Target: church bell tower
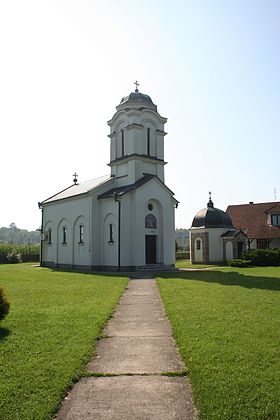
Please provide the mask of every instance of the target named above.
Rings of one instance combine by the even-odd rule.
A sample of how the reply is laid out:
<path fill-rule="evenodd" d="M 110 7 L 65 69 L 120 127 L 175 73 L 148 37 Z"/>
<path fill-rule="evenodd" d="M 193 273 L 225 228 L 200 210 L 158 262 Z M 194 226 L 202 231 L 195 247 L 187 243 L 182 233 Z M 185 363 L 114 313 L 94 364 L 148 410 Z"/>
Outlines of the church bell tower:
<path fill-rule="evenodd" d="M 164 124 L 168 121 L 158 113 L 156 106 L 148 95 L 139 92 L 138 87 L 138 82 L 135 82 L 136 86 L 135 92 L 130 93 L 128 96 L 122 98 L 121 102 L 116 108 L 117 111 L 108 123 L 110 127 L 110 158 L 111 176 L 114 176 L 117 181 L 118 185 L 133 184 L 139 179 L 148 174 L 155 175 L 164 183 L 164 166 L 166 163 L 164 160 L 164 137 L 166 134 L 164 130 Z"/>

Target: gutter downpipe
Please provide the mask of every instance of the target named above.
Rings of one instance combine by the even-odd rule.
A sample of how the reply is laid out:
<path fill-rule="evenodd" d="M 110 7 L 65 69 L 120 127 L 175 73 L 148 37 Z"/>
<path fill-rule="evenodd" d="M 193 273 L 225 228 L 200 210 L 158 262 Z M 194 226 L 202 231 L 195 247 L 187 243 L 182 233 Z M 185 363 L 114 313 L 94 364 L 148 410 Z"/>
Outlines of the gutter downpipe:
<path fill-rule="evenodd" d="M 43 242 L 42 238 L 43 232 L 43 210 L 42 203 L 40 202 L 38 202 L 38 206 L 41 211 L 41 226 L 40 233 L 41 231 L 40 246 L 40 267 L 42 267 L 42 263 L 43 249 L 42 251 Z"/>
<path fill-rule="evenodd" d="M 118 199 L 118 194 L 116 191 L 114 194 L 114 201 L 117 202 L 118 202 L 118 266 L 117 271 L 120 272 L 120 264 L 121 240 L 121 202 L 119 198 Z"/>

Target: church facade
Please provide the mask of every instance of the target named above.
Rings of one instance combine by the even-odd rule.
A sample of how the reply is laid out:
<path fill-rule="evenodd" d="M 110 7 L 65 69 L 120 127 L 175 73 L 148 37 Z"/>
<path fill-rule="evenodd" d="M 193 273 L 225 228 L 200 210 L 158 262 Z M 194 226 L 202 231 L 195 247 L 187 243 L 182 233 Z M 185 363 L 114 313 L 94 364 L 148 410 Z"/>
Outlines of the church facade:
<path fill-rule="evenodd" d="M 137 89 L 128 96 L 122 99 L 109 123 L 110 129 L 110 175 L 79 183 L 74 178 L 74 184 L 38 204 L 42 211 L 41 266 L 82 270 L 133 271 L 143 268 L 170 268 L 175 266 L 175 233 L 174 210 L 178 203 L 172 191 L 165 185 L 164 174 L 164 139 L 165 135 L 164 126 L 167 120 L 158 113 L 157 107 L 148 95 L 142 94 Z"/>

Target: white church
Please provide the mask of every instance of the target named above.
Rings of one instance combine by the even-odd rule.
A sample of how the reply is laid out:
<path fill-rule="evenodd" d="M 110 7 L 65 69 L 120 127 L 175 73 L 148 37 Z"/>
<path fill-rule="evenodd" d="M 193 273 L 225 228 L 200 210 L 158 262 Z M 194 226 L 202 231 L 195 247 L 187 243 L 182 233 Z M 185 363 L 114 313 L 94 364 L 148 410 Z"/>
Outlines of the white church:
<path fill-rule="evenodd" d="M 165 185 L 164 174 L 164 138 L 166 134 L 163 127 L 167 120 L 158 113 L 157 107 L 148 95 L 140 93 L 136 82 L 136 90 L 122 99 L 108 125 L 110 126 L 110 175 L 79 183 L 75 174 L 74 183 L 64 190 L 39 203 L 42 215 L 41 266 L 80 270 L 105 271 L 134 271 L 145 268 L 171 268 L 175 266 L 175 231 L 174 210 L 178 203 L 172 191 Z"/>

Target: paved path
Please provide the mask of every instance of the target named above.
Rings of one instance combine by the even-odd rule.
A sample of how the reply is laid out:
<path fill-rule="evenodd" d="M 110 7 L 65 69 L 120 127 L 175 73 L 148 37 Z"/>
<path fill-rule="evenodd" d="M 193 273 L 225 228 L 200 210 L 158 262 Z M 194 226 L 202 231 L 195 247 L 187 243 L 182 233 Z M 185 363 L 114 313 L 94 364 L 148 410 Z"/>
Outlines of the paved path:
<path fill-rule="evenodd" d="M 196 419 L 196 412 L 193 404 L 190 384 L 186 377 L 168 376 L 168 372 L 183 372 L 185 367 L 175 347 L 171 334 L 170 326 L 165 314 L 155 280 L 151 279 L 141 279 L 130 281 L 113 317 L 109 322 L 104 331 L 107 337 L 97 343 L 96 356 L 88 365 L 88 371 L 107 375 L 102 377 L 90 377 L 82 378 L 73 388 L 69 395 L 65 400 L 57 418 L 70 420 L 89 419 L 112 419 L 117 420 L 140 419 L 155 419 L 159 420 L 180 419 Z"/>

